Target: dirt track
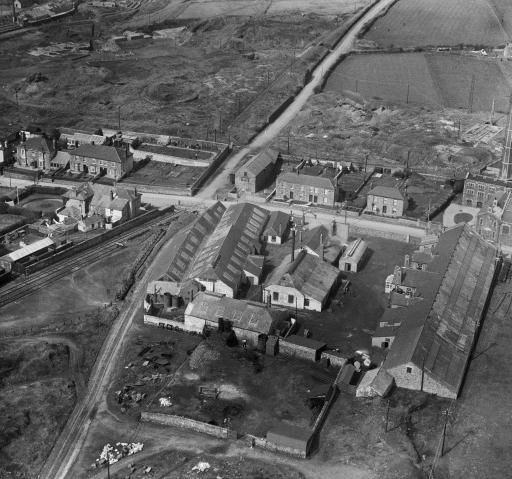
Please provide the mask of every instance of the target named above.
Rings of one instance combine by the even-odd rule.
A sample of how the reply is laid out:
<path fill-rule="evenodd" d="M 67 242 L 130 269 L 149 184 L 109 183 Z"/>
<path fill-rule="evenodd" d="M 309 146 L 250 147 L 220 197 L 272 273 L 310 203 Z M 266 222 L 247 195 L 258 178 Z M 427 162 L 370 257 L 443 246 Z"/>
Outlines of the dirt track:
<path fill-rule="evenodd" d="M 250 144 L 228 159 L 213 181 L 206 185 L 198 196 L 204 199 L 215 197 L 217 190 L 221 188 L 228 183 L 229 175 L 246 155 L 266 146 L 279 135 L 283 129 L 299 112 L 313 94 L 315 88 L 321 84 L 326 73 L 338 60 L 340 56 L 349 52 L 355 39 L 365 24 L 372 21 L 390 4 L 396 0 L 380 0 L 352 26 L 337 46 L 321 63 L 313 72 L 311 81 L 305 86 L 288 107 L 276 120 L 255 137 Z"/>

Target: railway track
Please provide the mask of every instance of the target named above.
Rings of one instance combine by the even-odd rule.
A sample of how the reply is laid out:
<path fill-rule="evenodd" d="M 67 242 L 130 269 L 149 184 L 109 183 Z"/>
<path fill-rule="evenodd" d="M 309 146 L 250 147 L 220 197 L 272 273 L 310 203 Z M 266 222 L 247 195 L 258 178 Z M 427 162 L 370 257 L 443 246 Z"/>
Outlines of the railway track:
<path fill-rule="evenodd" d="M 64 259 L 59 262 L 33 274 L 28 278 L 20 282 L 11 283 L 7 287 L 0 289 L 0 307 L 16 301 L 39 290 L 57 280 L 84 267 L 109 256 L 119 248 L 118 243 L 125 241 L 159 224 L 171 221 L 179 216 L 181 213 L 172 212 L 152 219 L 145 223 L 100 244 L 92 247 L 83 252 L 69 258 Z"/>

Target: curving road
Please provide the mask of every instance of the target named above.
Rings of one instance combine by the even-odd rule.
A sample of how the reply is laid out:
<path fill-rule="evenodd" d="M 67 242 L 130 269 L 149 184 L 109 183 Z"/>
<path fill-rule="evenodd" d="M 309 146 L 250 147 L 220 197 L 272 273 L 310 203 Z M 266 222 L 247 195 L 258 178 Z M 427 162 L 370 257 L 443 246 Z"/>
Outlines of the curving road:
<path fill-rule="evenodd" d="M 294 100 L 278 118 L 255 137 L 251 143 L 229 158 L 218 171 L 217 176 L 199 192 L 198 197 L 206 199 L 215 197 L 216 192 L 228 182 L 228 177 L 242 159 L 248 154 L 267 145 L 277 137 L 285 126 L 294 118 L 314 92 L 315 87 L 321 85 L 325 75 L 331 67 L 335 65 L 341 55 L 349 53 L 358 34 L 365 24 L 374 20 L 382 11 L 397 0 L 382 0 L 375 3 L 348 31 L 335 48 L 318 66 L 312 73 L 312 79 L 301 91 Z"/>
<path fill-rule="evenodd" d="M 102 347 L 89 381 L 87 393 L 83 400 L 77 405 L 49 457 L 39 476 L 46 479 L 62 479 L 66 478 L 84 442 L 97 407 L 106 391 L 126 335 L 140 307 L 140 299 L 145 292 L 146 284 L 152 274 L 152 268 L 164 259 L 165 250 L 161 250 L 136 287 L 113 326 Z M 364 25 L 379 15 L 381 11 L 396 0 L 380 0 L 350 28 L 338 45 L 313 72 L 312 80 L 301 92 L 279 118 L 253 139 L 251 143 L 229 159 L 217 176 L 198 196 L 204 199 L 214 197 L 217 189 L 226 183 L 228 174 L 246 154 L 264 146 L 274 139 L 299 111 L 313 93 L 314 88 L 319 85 L 328 69 L 335 64 L 339 57 L 349 51 L 354 40 Z"/>

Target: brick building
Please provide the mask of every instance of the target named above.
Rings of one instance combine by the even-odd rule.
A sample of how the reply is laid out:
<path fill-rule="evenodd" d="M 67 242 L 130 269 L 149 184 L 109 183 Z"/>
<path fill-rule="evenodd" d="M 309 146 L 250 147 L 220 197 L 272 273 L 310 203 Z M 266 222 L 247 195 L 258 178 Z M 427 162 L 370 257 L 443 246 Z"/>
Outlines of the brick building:
<path fill-rule="evenodd" d="M 484 205 L 477 215 L 476 228 L 479 234 L 487 240 L 494 244 L 499 245 L 504 252 L 512 252 L 512 191 L 501 194 L 498 198 L 495 198 Z"/>
<path fill-rule="evenodd" d="M 405 199 L 403 195 L 398 188 L 381 186 L 376 186 L 367 193 L 367 202 L 366 211 L 372 212 L 379 215 L 396 217 L 403 216 Z"/>
<path fill-rule="evenodd" d="M 279 153 L 271 149 L 266 149 L 249 160 L 248 162 L 241 166 L 235 174 L 235 184 L 238 190 L 251 193 L 255 193 L 263 189 L 275 180 L 274 179 L 279 158 Z"/>
<path fill-rule="evenodd" d="M 333 177 L 306 174 L 299 172 L 285 172 L 278 176 L 276 182 L 276 198 L 284 200 L 294 200 L 308 202 L 314 204 L 329 206 L 334 206 L 339 199 L 339 189 Z"/>
<path fill-rule="evenodd" d="M 43 170 L 49 170 L 51 167 L 51 162 L 56 154 L 56 148 L 54 142 L 44 136 L 33 136 L 25 141 L 20 142 L 17 148 L 17 163 L 19 167 L 26 168 L 33 168 Z"/>
<path fill-rule="evenodd" d="M 121 147 L 87 144 L 82 144 L 77 148 L 70 151 L 70 172 L 75 173 L 84 173 L 94 175 L 102 174 L 107 177 L 118 180 L 130 172 L 133 167 L 133 157 L 127 146 Z"/>

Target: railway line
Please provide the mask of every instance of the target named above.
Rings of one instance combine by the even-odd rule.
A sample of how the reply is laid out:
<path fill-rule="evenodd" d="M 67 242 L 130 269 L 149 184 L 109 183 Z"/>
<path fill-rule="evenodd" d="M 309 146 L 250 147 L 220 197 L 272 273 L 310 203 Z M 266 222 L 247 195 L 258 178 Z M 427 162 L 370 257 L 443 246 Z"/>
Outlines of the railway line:
<path fill-rule="evenodd" d="M 35 273 L 22 281 L 16 281 L 0 289 L 0 307 L 18 300 L 44 287 L 61 278 L 82 268 L 109 256 L 119 248 L 119 243 L 128 240 L 153 227 L 163 223 L 171 221 L 179 216 L 179 212 L 170 212 L 152 219 L 145 223 L 100 244 L 92 247 L 83 252 L 69 258 L 64 259 L 57 263 Z"/>

